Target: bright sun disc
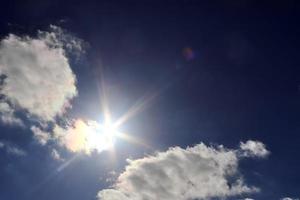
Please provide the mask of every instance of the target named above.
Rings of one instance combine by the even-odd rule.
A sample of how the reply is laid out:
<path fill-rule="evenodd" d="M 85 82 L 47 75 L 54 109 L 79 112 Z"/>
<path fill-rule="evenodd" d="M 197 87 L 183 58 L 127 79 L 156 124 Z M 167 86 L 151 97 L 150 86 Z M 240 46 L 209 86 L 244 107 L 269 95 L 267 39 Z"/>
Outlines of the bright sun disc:
<path fill-rule="evenodd" d="M 115 138 L 117 133 L 117 129 L 116 128 L 113 124 L 109 123 L 105 123 L 103 126 L 102 131 L 103 131 L 103 135 L 105 136 L 108 143 L 109 144 L 113 145 L 114 143 Z"/>
<path fill-rule="evenodd" d="M 86 148 L 90 150 L 95 149 L 100 152 L 104 150 L 112 149 L 114 145 L 115 139 L 116 136 L 118 131 L 114 125 L 106 122 L 107 123 L 102 124 L 102 125 L 97 123 L 93 124 L 89 124 L 89 128 L 87 137 L 86 138 Z"/>

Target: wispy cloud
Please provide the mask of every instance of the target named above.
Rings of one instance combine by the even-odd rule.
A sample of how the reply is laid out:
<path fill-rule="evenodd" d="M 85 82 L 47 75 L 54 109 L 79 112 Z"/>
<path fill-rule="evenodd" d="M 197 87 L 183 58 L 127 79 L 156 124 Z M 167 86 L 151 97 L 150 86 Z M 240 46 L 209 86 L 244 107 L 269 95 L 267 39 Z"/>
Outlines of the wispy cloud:
<path fill-rule="evenodd" d="M 279 200 L 299 200 L 299 198 L 295 198 L 286 197 L 282 198 Z"/>
<path fill-rule="evenodd" d="M 47 132 L 42 130 L 38 127 L 37 126 L 33 126 L 30 128 L 33 133 L 33 136 L 36 141 L 40 144 L 42 145 L 46 145 L 47 143 L 51 138 L 51 137 L 50 133 Z"/>
<path fill-rule="evenodd" d="M 51 154 L 52 158 L 59 161 L 64 161 L 64 160 L 56 149 L 52 149 Z"/>
<path fill-rule="evenodd" d="M 0 149 L 4 149 L 2 150 L 6 151 L 6 153 L 17 156 L 25 156 L 26 154 L 26 152 L 15 145 L 12 144 L 5 141 L 0 141 Z"/>

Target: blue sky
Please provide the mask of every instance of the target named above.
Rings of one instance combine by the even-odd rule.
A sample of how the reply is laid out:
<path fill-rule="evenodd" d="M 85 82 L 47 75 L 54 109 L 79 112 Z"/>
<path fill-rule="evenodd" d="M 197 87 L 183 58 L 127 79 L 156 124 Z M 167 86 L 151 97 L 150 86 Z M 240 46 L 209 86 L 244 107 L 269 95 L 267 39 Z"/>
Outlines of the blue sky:
<path fill-rule="evenodd" d="M 298 135 L 300 106 L 299 89 L 299 49 L 298 3 L 294 1 L 281 2 L 227 1 L 202 2 L 193 0 L 177 1 L 130 1 L 126 2 L 98 1 L 16 1 L 1 2 L 3 9 L 0 18 L 0 200 L 54 200 L 128 200 L 170 200 L 210 199 L 249 200 L 296 200 L 300 198 L 300 180 L 298 151 L 300 139 Z"/>

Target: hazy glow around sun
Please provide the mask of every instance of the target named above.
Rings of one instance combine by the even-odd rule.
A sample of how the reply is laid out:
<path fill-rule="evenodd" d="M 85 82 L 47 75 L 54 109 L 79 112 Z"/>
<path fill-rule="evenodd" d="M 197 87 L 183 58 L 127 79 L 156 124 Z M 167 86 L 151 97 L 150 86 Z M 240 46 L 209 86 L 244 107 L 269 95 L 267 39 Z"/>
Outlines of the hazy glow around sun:
<path fill-rule="evenodd" d="M 89 154 L 94 151 L 101 152 L 105 150 L 109 150 L 113 149 L 116 137 L 119 135 L 117 128 L 109 121 L 107 121 L 102 124 L 98 123 L 99 122 L 88 120 L 90 121 L 86 121 L 79 119 L 74 122 L 73 127 L 68 130 L 68 134 L 64 138 L 64 143 L 67 149 L 73 152 L 83 152 Z"/>

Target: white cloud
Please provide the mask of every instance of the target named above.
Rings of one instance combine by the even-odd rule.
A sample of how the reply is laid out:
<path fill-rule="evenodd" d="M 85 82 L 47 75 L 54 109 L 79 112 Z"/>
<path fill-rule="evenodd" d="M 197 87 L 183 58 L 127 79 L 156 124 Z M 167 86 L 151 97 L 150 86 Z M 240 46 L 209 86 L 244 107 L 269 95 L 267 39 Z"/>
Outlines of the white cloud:
<path fill-rule="evenodd" d="M 27 153 L 23 150 L 12 144 L 6 142 L 0 141 L 0 149 L 6 150 L 5 151 L 9 154 L 10 154 L 18 156 L 25 156 L 26 154 Z"/>
<path fill-rule="evenodd" d="M 242 155 L 248 157 L 262 157 L 262 158 L 267 156 L 271 153 L 266 149 L 265 144 L 262 144 L 264 143 L 257 141 L 249 140 L 245 143 L 241 142 L 240 145 L 240 147 L 242 151 Z"/>
<path fill-rule="evenodd" d="M 14 113 L 14 109 L 10 107 L 10 105 L 6 102 L 0 102 L 0 118 L 1 122 L 5 124 L 12 125 L 24 126 L 24 125 L 21 119 L 17 118 Z"/>
<path fill-rule="evenodd" d="M 299 200 L 299 198 L 295 198 L 286 197 L 282 198 L 280 199 L 282 200 Z"/>
<path fill-rule="evenodd" d="M 83 54 L 85 53 L 85 48 L 89 45 L 82 40 L 72 35 L 67 33 L 66 31 L 59 27 L 54 25 L 50 25 L 51 32 L 49 32 L 39 31 L 39 36 L 46 39 L 47 43 L 51 46 L 56 46 L 64 49 L 69 53 L 73 54 L 74 55 L 78 58 L 79 57 Z"/>
<path fill-rule="evenodd" d="M 66 56 L 64 41 L 59 41 L 63 32 L 54 32 L 59 30 L 52 27 L 52 32 L 40 32 L 36 38 L 28 37 L 19 37 L 13 34 L 9 35 L 0 42 L 0 74 L 5 76 L 4 82 L 0 93 L 5 96 L 5 98 L 12 105 L 11 109 L 16 110 L 19 108 L 26 110 L 31 115 L 45 121 L 52 121 L 55 116 L 62 114 L 65 108 L 70 106 L 69 101 L 77 94 L 76 85 L 76 78 L 70 67 L 68 59 Z M 69 45 L 74 45 L 81 46 L 74 39 Z M 10 112 L 2 113 L 6 118 L 11 116 Z"/>
<path fill-rule="evenodd" d="M 51 157 L 56 160 L 60 161 L 64 161 L 64 160 L 56 149 L 52 149 L 51 153 Z"/>
<path fill-rule="evenodd" d="M 125 170 L 119 177 L 111 189 L 107 189 L 101 190 L 98 194 L 98 198 L 102 200 L 155 200 L 157 199 L 172 200 L 206 199 L 215 198 L 223 198 L 248 193 L 259 192 L 258 188 L 246 185 L 238 170 L 239 154 L 239 150 L 233 150 L 224 148 L 223 146 L 213 147 L 206 146 L 202 143 L 193 147 L 189 147 L 185 149 L 178 147 L 171 148 L 164 152 L 159 152 L 152 156 L 148 156 L 141 159 L 133 160 L 129 160 Z"/>
<path fill-rule="evenodd" d="M 46 132 L 42 130 L 38 127 L 36 126 L 32 126 L 31 128 L 31 132 L 32 131 L 34 135 L 34 139 L 40 144 L 42 145 L 46 145 L 47 143 L 51 138 L 51 137 L 50 133 Z"/>

